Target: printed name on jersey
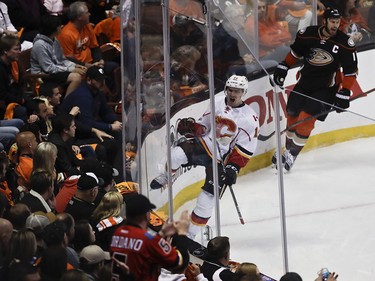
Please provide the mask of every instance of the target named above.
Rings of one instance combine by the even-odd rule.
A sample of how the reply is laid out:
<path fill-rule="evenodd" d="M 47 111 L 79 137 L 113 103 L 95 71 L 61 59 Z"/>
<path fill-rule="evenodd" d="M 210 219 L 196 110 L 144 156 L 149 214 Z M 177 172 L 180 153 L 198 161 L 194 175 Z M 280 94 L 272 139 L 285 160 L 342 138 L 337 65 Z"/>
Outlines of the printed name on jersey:
<path fill-rule="evenodd" d="M 333 62 L 334 60 L 333 56 L 328 52 L 322 49 L 318 48 L 313 48 L 315 49 L 312 49 L 311 57 L 308 60 L 309 63 L 316 66 L 324 66 L 329 64 Z"/>
<path fill-rule="evenodd" d="M 111 243 L 111 247 L 113 247 L 123 249 L 129 249 L 135 251 L 140 251 L 142 247 L 143 243 L 143 240 L 135 238 L 131 238 L 120 236 L 113 236 L 112 239 Z"/>

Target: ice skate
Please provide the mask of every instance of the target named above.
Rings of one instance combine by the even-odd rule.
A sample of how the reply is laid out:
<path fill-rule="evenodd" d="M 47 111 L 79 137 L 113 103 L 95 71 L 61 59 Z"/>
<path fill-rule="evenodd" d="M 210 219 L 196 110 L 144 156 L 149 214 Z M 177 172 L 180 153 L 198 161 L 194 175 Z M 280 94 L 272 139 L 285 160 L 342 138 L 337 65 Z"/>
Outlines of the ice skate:
<path fill-rule="evenodd" d="M 293 165 L 296 158 L 296 156 L 293 156 L 290 152 L 289 150 L 285 150 L 282 156 L 283 160 L 283 162 L 285 170 L 289 172 L 291 169 Z"/>
<path fill-rule="evenodd" d="M 153 179 L 150 184 L 150 188 L 154 190 L 159 189 L 164 189 L 166 188 L 168 183 L 168 179 L 166 174 L 160 174 L 160 175 Z"/>
<path fill-rule="evenodd" d="M 276 168 L 277 170 L 277 151 L 275 151 L 273 156 L 272 157 L 271 162 L 272 160 L 272 168 Z M 284 164 L 286 160 L 284 155 L 282 155 L 282 164 Z"/>

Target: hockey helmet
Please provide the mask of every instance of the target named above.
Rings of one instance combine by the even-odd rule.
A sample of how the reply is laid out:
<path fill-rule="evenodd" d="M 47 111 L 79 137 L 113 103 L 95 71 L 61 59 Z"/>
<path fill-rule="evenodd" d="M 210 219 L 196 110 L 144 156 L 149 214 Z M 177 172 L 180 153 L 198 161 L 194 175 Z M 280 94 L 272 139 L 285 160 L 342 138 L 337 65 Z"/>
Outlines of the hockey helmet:
<path fill-rule="evenodd" d="M 244 76 L 232 75 L 226 82 L 225 89 L 225 93 L 228 86 L 229 87 L 236 88 L 240 89 L 243 89 L 243 95 L 245 95 L 247 91 L 248 87 L 248 79 Z"/>
<path fill-rule="evenodd" d="M 341 18 L 341 14 L 340 13 L 337 9 L 328 8 L 324 11 L 323 18 L 327 20 L 328 19 L 330 18 L 337 19 Z"/>

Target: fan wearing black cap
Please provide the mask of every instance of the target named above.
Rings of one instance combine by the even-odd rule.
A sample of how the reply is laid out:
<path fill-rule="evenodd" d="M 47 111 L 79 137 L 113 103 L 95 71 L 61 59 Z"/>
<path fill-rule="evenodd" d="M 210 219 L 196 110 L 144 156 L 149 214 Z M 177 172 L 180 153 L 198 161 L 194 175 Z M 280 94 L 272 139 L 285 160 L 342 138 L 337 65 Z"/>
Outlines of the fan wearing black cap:
<path fill-rule="evenodd" d="M 235 280 L 236 274 L 231 271 L 228 266 L 230 259 L 230 247 L 229 238 L 224 236 L 217 236 L 209 241 L 207 245 L 207 257 L 201 267 L 201 273 L 210 281 L 215 280 L 219 280 L 228 281 Z"/>
<path fill-rule="evenodd" d="M 341 15 L 337 9 L 326 8 L 321 26 L 310 26 L 305 29 L 299 30 L 289 52 L 285 58 L 277 67 L 274 73 L 272 84 L 283 88 L 288 69 L 296 64 L 298 60 L 303 59 L 303 64 L 298 74 L 299 80 L 289 95 L 286 108 L 287 114 L 287 128 L 297 124 L 286 132 L 286 149 L 283 154 L 282 161 L 285 169 L 289 171 L 292 167 L 296 158 L 306 143 L 314 127 L 316 120 L 324 121 L 331 109 L 341 112 L 349 108 L 350 102 L 351 89 L 356 81 L 357 71 L 357 59 L 355 42 L 347 35 L 339 30 Z M 276 165 L 276 157 L 274 156 L 271 161 Z M 342 74 L 339 72 L 342 67 Z"/>
<path fill-rule="evenodd" d="M 148 198 L 140 194 L 125 196 L 126 214 L 126 221 L 125 225 L 118 227 L 112 238 L 110 249 L 113 258 L 125 264 L 129 267 L 130 274 L 136 281 L 157 281 L 160 273 L 160 268 L 162 267 L 173 272 L 178 272 L 187 266 L 189 261 L 189 257 L 186 246 L 188 239 L 186 236 L 189 226 L 189 216 L 186 210 L 181 215 L 180 220 L 172 223 L 165 223 L 159 233 L 147 229 L 151 210 L 157 207 L 150 202 Z M 122 274 L 121 270 L 114 264 L 112 268 L 112 273 L 114 277 Z M 173 235 L 172 244 L 163 238 L 169 238 Z"/>
<path fill-rule="evenodd" d="M 81 175 L 77 183 L 77 189 L 76 193 L 73 197 L 69 202 L 64 212 L 71 214 L 75 221 L 82 220 L 89 220 L 92 214 L 96 207 L 94 202 L 98 193 L 99 184 L 100 186 L 103 180 L 99 178 L 92 172 L 88 172 Z"/>

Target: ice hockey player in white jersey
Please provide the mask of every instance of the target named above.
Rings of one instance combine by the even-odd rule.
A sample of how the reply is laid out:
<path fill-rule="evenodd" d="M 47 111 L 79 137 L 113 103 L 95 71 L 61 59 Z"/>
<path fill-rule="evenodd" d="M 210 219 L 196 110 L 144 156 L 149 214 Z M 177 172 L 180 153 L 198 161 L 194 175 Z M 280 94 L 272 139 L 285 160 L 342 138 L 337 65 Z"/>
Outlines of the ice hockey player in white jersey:
<path fill-rule="evenodd" d="M 258 116 L 253 109 L 241 99 L 246 94 L 248 86 L 248 79 L 244 76 L 233 75 L 227 80 L 224 91 L 225 96 L 215 97 L 215 117 L 216 125 L 215 130 L 216 140 L 211 139 L 211 113 L 209 109 L 196 121 L 192 118 L 184 118 L 178 123 L 177 130 L 179 134 L 186 137 L 186 141 L 180 143 L 171 149 L 171 166 L 172 172 L 181 167 L 196 165 L 205 166 L 206 178 L 203 186 L 202 191 L 198 197 L 196 206 L 191 215 L 191 223 L 189 231 L 190 238 L 194 238 L 199 231 L 208 221 L 211 216 L 214 205 L 213 176 L 212 162 L 213 142 L 217 142 L 217 153 L 219 177 L 219 186 L 220 190 L 225 184 L 229 186 L 236 183 L 237 176 L 241 168 L 247 164 L 256 149 L 259 126 Z M 167 186 L 167 177 L 165 173 L 155 178 L 149 186 L 153 189 L 158 189 Z"/>

